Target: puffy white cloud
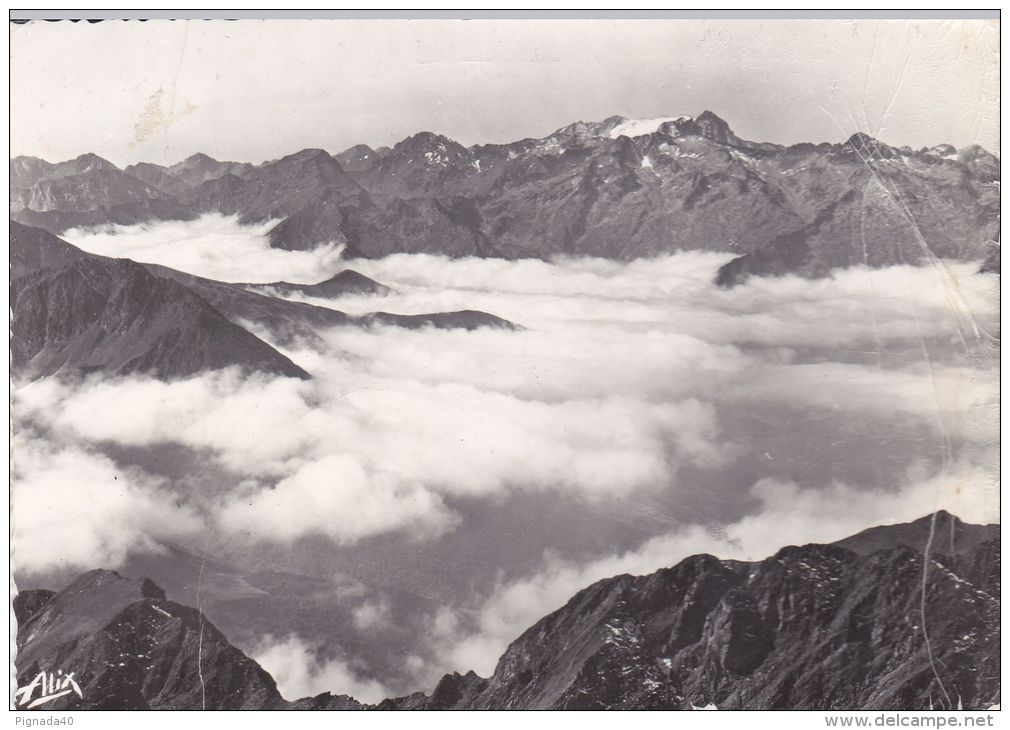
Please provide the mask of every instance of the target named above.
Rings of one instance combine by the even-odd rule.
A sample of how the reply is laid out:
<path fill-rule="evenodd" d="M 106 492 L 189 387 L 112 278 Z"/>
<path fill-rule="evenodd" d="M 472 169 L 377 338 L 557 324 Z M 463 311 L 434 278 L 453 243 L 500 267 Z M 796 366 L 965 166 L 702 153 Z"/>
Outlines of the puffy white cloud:
<path fill-rule="evenodd" d="M 17 391 L 16 416 L 42 424 L 55 443 L 110 444 L 138 448 L 181 443 L 233 476 L 216 487 L 221 499 L 195 497 L 225 529 L 253 538 L 289 542 L 306 535 L 324 535 L 343 545 L 386 532 L 434 537 L 459 524 L 450 500 L 480 497 L 504 499 L 515 490 L 543 490 L 603 503 L 641 491 L 670 490 L 683 464 L 716 471 L 744 448 L 723 436 L 714 405 L 731 417 L 738 405 L 785 404 L 828 412 L 844 411 L 887 423 L 912 416 L 945 437 L 986 444 L 995 440 L 997 398 L 995 372 L 982 338 L 974 338 L 969 359 L 959 343 L 972 325 L 995 318 L 988 277 L 968 275 L 962 265 L 841 272 L 826 280 L 768 279 L 724 292 L 710 282 L 722 256 L 690 253 L 624 263 L 594 259 L 510 261 L 398 255 L 354 265 L 397 288 L 383 308 L 404 312 L 476 306 L 513 318 L 528 328 L 517 332 L 343 327 L 321 333 L 323 348 L 286 350 L 315 376 L 310 382 L 225 371 L 173 382 L 150 378 L 90 379 L 78 385 L 43 379 Z M 202 237 L 162 223 L 115 236 L 162 257 L 162 237 L 176 236 L 199 251 L 232 245 L 255 257 L 266 239 L 252 245 L 226 218 L 194 221 Z M 225 278 L 245 278 L 243 257 L 232 252 L 214 259 Z M 374 296 L 326 303 L 351 309 L 375 305 Z M 965 314 L 951 303 L 970 304 Z"/>
<path fill-rule="evenodd" d="M 888 520 L 912 519 L 942 505 L 971 521 L 991 521 L 998 500 L 993 481 L 998 422 L 997 353 L 990 335 L 999 328 L 995 277 L 976 275 L 971 264 L 841 271 L 826 279 L 756 279 L 728 291 L 711 283 L 724 255 L 685 253 L 629 262 L 582 259 L 511 261 L 399 255 L 346 264 L 396 289 L 394 294 L 310 301 L 356 314 L 380 309 L 403 314 L 478 308 L 517 322 L 524 330 L 408 330 L 384 326 L 325 330 L 312 345 L 287 344 L 281 349 L 314 375 L 310 381 L 219 372 L 166 383 L 148 377 L 37 381 L 14 392 L 15 430 L 29 447 L 49 456 L 14 474 L 15 515 L 39 482 L 74 505 L 74 478 L 97 487 L 131 455 L 179 444 L 192 461 L 186 489 L 134 467 L 127 499 L 94 492 L 110 519 L 89 519 L 100 511 L 86 509 L 73 543 L 51 542 L 43 568 L 73 550 L 87 567 L 114 562 L 131 549 L 150 549 L 168 527 L 188 525 L 193 511 L 240 551 L 248 539 L 289 558 L 303 537 L 321 552 L 353 552 L 363 566 L 372 545 L 397 544 L 412 552 L 472 530 L 459 544 L 505 544 L 512 537 L 485 515 L 525 509 L 548 498 L 610 522 L 601 534 L 620 536 L 624 550 L 553 532 L 549 519 L 536 520 L 524 537 L 548 548 L 538 569 L 510 565 L 508 575 L 468 554 L 444 570 L 465 572 L 466 593 L 432 619 L 433 646 L 414 646 L 404 666 L 423 686 L 447 668 L 487 670 L 510 639 L 592 581 L 623 572 L 646 573 L 703 550 L 727 557 L 762 558 L 786 543 L 830 540 Z M 229 280 L 321 280 L 343 266 L 335 251 L 289 252 L 268 249 L 264 228 L 241 228 L 232 220 L 207 218 L 190 224 L 163 224 L 86 237 L 90 246 Z M 284 639 L 273 654 L 301 686 L 362 694 L 345 664 L 331 670 L 347 688 L 311 684 L 329 671 L 299 639 Z M 371 602 L 355 607 L 351 622 L 364 637 L 405 608 L 394 595 L 387 606 Z M 49 517 L 41 512 L 15 523 L 17 544 L 41 542 Z"/>
<path fill-rule="evenodd" d="M 123 469 L 105 456 L 77 446 L 55 446 L 19 432 L 12 441 L 12 475 L 16 488 L 12 505 L 12 518 L 15 537 L 13 562 L 18 570 L 33 573 L 52 570 L 107 568 L 118 567 L 131 552 L 159 551 L 158 539 L 191 535 L 200 527 L 200 521 L 191 511 L 178 505 L 167 484 L 135 469 Z"/>
<path fill-rule="evenodd" d="M 601 397 L 556 401 L 528 400 L 462 383 L 423 383 L 360 371 L 337 363 L 333 370 L 308 383 L 294 379 L 245 377 L 229 371 L 168 383 L 146 378 L 89 381 L 79 385 L 40 380 L 18 390 L 15 409 L 25 419 L 38 419 L 66 439 L 140 447 L 174 442 L 205 453 L 235 476 L 233 485 L 220 485 L 226 496 L 220 510 L 222 527 L 254 537 L 289 541 L 308 534 L 323 534 L 341 543 L 407 527 L 414 535 L 437 535 L 457 523 L 444 497 L 505 497 L 514 488 L 552 490 L 591 500 L 668 485 L 680 461 L 702 465 L 717 465 L 728 447 L 720 442 L 713 408 L 702 401 L 653 402 L 639 397 Z"/>
<path fill-rule="evenodd" d="M 352 611 L 352 623 L 357 630 L 364 632 L 375 630 L 387 625 L 390 619 L 390 606 L 383 600 L 376 601 L 366 601 Z"/>
<path fill-rule="evenodd" d="M 286 251 L 270 248 L 268 233 L 279 221 L 275 220 L 251 225 L 240 225 L 238 217 L 208 213 L 193 221 L 169 221 L 70 229 L 62 234 L 63 238 L 86 251 L 101 255 L 163 265 L 207 278 L 234 282 L 267 283 L 283 280 L 300 283 L 315 283 L 331 276 L 342 268 L 341 255 L 342 247 L 332 243 L 323 245 L 311 251 Z"/>
<path fill-rule="evenodd" d="M 337 695 L 348 695 L 360 701 L 374 704 L 393 694 L 379 682 L 373 679 L 363 678 L 347 663 L 336 658 L 321 659 L 318 650 L 295 634 L 280 639 L 266 635 L 250 653 L 253 659 L 273 677 L 282 696 L 291 701 L 328 692 Z"/>
<path fill-rule="evenodd" d="M 455 525 L 456 519 L 440 497 L 420 485 L 400 483 L 387 475 L 367 473 L 357 461 L 347 455 L 333 455 L 307 464 L 275 486 L 231 495 L 220 513 L 221 524 L 227 529 L 259 539 L 290 541 L 305 535 L 316 534 L 327 536 L 339 543 L 350 543 L 376 534 L 407 529 L 418 535 L 436 535 Z"/>

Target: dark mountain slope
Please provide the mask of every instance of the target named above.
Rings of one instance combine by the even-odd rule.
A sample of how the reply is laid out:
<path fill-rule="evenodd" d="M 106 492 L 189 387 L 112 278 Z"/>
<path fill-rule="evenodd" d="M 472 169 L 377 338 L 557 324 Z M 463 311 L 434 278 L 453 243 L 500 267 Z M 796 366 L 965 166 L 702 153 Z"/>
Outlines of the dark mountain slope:
<path fill-rule="evenodd" d="M 195 154 L 183 161 L 169 167 L 147 163 L 139 163 L 125 168 L 125 172 L 164 192 L 174 195 L 183 195 L 203 184 L 229 176 L 240 178 L 247 177 L 255 171 L 256 167 L 248 163 L 224 162 L 216 160 L 204 154 Z"/>
<path fill-rule="evenodd" d="M 1000 260 L 1000 248 L 998 243 L 992 247 L 991 251 L 984 261 L 978 273 L 992 273 L 1000 276 L 1001 267 Z"/>
<path fill-rule="evenodd" d="M 111 201 L 109 205 L 85 210 L 59 210 L 37 211 L 26 208 L 11 210 L 10 218 L 25 225 L 44 229 L 58 235 L 71 228 L 99 226 L 110 224 L 125 225 L 132 225 L 154 220 L 191 220 L 198 215 L 169 197 L 161 197 L 159 192 L 159 197 L 132 202 L 123 202 Z"/>
<path fill-rule="evenodd" d="M 349 697 L 326 694 L 289 704 L 280 695 L 272 678 L 257 664 L 228 643 L 224 635 L 197 610 L 166 599 L 164 591 L 149 580 L 127 579 L 112 571 L 94 570 L 79 577 L 58 593 L 33 591 L 20 595 L 17 665 L 18 686 L 26 687 L 39 672 L 73 671 L 83 697 L 72 694 L 39 707 L 45 710 L 88 709 L 356 709 L 362 706 Z"/>
<path fill-rule="evenodd" d="M 787 148 L 775 158 L 758 163 L 759 172 L 786 194 L 790 205 L 802 215 L 806 224 L 786 238 L 769 239 L 726 266 L 720 277 L 723 284 L 736 284 L 750 275 L 790 273 L 822 275 L 835 268 L 857 265 L 875 267 L 906 263 L 915 264 L 935 257 L 981 261 L 990 250 L 989 242 L 998 230 L 998 185 L 993 183 L 987 171 L 978 172 L 964 162 L 933 150 L 914 152 L 892 148 L 865 135 L 855 135 L 845 145 L 799 145 Z"/>
<path fill-rule="evenodd" d="M 10 233 L 12 268 L 11 294 L 12 368 L 23 377 L 99 371 L 114 374 L 149 372 L 165 378 L 182 377 L 206 370 L 236 365 L 252 370 L 304 378 L 309 374 L 262 341 L 235 324 L 191 290 L 169 279 L 158 277 L 132 261 L 90 255 L 41 230 L 24 227 L 12 222 Z"/>
<path fill-rule="evenodd" d="M 459 208 L 466 204 L 451 200 L 404 200 L 395 197 L 367 195 L 334 158 L 321 150 L 305 150 L 280 160 L 243 172 L 241 179 L 232 172 L 206 181 L 179 195 L 179 200 L 188 209 L 198 212 L 220 212 L 237 215 L 246 223 L 282 219 L 269 233 L 274 247 L 296 250 L 310 249 L 328 243 L 345 244 L 349 254 L 374 257 L 405 250 L 444 250 L 460 255 L 485 251 L 487 247 L 482 234 Z"/>
<path fill-rule="evenodd" d="M 238 324 L 249 323 L 265 328 L 275 340 L 285 345 L 290 344 L 298 338 L 303 338 L 311 342 L 318 337 L 317 330 L 352 323 L 354 319 L 337 310 L 282 299 L 251 291 L 245 285 L 221 282 L 196 276 L 158 265 L 146 264 L 145 268 L 157 276 L 176 282 L 198 295 L 213 306 L 231 321 Z"/>
<path fill-rule="evenodd" d="M 151 582 L 126 579 L 113 572 L 96 570 L 81 576 L 31 614 L 20 627 L 17 663 L 19 687 L 27 685 L 38 672 L 73 671 L 83 697 L 72 694 L 45 705 L 39 709 L 273 709 L 285 705 L 272 678 L 258 665 L 229 644 L 223 635 L 194 609 L 167 600 L 163 591 Z"/>
<path fill-rule="evenodd" d="M 648 576 L 623 575 L 598 582 L 576 594 L 566 605 L 535 624 L 508 647 L 488 680 L 471 673 L 445 675 L 430 696 L 419 693 L 382 702 L 376 709 L 688 709 L 714 704 L 720 709 L 874 709 L 983 708 L 999 701 L 999 536 L 983 540 L 958 555 L 924 554 L 903 544 L 920 529 L 923 519 L 907 525 L 877 528 L 841 542 L 868 546 L 867 533 L 882 548 L 862 555 L 839 545 L 788 546 L 766 560 L 748 564 L 699 554 Z M 267 674 L 237 650 L 196 611 L 167 600 L 151 581 L 131 581 L 106 571 L 92 571 L 58 593 L 31 591 L 18 600 L 18 676 L 21 687 L 39 671 L 72 666 L 82 684 L 85 707 L 234 707 L 342 709 L 361 707 L 350 698 L 326 694 L 285 704 Z M 955 534 L 978 534 L 983 528 L 951 520 Z"/>
<path fill-rule="evenodd" d="M 460 196 L 448 198 L 401 198 L 388 194 L 359 192 L 349 195 L 338 192 L 319 191 L 314 199 L 279 223 L 269 232 L 273 247 L 291 250 L 305 250 L 329 243 L 344 244 L 348 256 L 375 258 L 399 252 L 440 253 L 455 256 L 478 255 L 495 255 L 487 238 L 481 231 L 480 216 L 472 202 Z"/>
<path fill-rule="evenodd" d="M 126 167 L 124 172 L 165 193 L 173 195 L 185 192 L 189 187 L 186 183 L 173 177 L 165 166 L 142 162 L 137 164 Z"/>
<path fill-rule="evenodd" d="M 370 147 L 363 144 L 358 144 L 334 156 L 344 170 L 351 174 L 368 170 L 378 163 L 383 154 L 388 153 L 389 149 L 384 149 L 384 153 L 374 150 Z"/>
<path fill-rule="evenodd" d="M 162 378 L 176 378 L 235 365 L 251 370 L 307 379 L 307 373 L 254 335 L 229 321 L 211 305 L 178 283 L 154 276 L 139 264 L 123 259 L 86 258 L 58 268 L 45 268 L 14 279 L 11 284 L 12 310 L 12 366 L 19 373 L 31 377 L 64 373 L 86 374 L 95 370 L 111 374 L 151 373 Z"/>
<path fill-rule="evenodd" d="M 425 327 L 432 327 L 438 329 L 459 329 L 472 330 L 486 328 L 514 330 L 522 328 L 507 320 L 478 310 L 461 310 L 452 312 L 410 315 L 406 315 L 377 312 L 364 315 L 355 319 L 358 323 L 368 325 L 376 324 L 397 326 L 409 329 L 417 329 Z"/>
<path fill-rule="evenodd" d="M 88 258 L 89 254 L 43 229 L 23 225 L 14 221 L 9 222 L 9 253 L 12 279 L 42 268 L 63 266 L 80 259 Z"/>
<path fill-rule="evenodd" d="M 184 203 L 203 212 L 215 210 L 227 214 L 238 214 L 243 222 L 258 222 L 290 216 L 328 196 L 345 197 L 356 193 L 361 189 L 343 170 L 338 162 L 323 150 L 307 149 L 242 173 L 241 178 L 232 170 L 213 178 L 193 178 L 194 185 L 205 183 L 191 189 L 195 192 L 181 198 Z M 217 196 L 206 196 L 206 183 L 216 186 Z M 220 189 L 223 183 L 229 186 L 225 192 Z"/>
<path fill-rule="evenodd" d="M 448 674 L 430 698 L 417 695 L 384 702 L 385 709 L 434 709 L 437 704 L 460 709 L 688 709 L 713 703 L 721 709 L 924 709 L 931 707 L 984 707 L 999 700 L 999 583 L 998 536 L 979 542 L 962 556 L 933 555 L 924 565 L 923 553 L 902 545 L 919 530 L 922 522 L 874 529 L 873 541 L 883 549 L 864 555 L 834 544 L 790 547 L 759 563 L 747 564 L 701 555 L 645 577 L 620 576 L 602 581 L 576 594 L 567 605 L 535 624 L 508 648 L 490 679 Z M 934 675 L 924 634 L 920 604 L 925 586 L 927 633 L 940 680 Z M 958 521 L 953 528 L 960 533 L 994 532 L 992 528 L 964 525 Z M 849 541 L 868 546 L 865 532 Z"/>
<path fill-rule="evenodd" d="M 428 326 L 444 329 L 474 329 L 480 327 L 518 329 L 517 325 L 488 313 L 472 310 L 455 312 L 407 315 L 378 312 L 355 317 L 336 310 L 306 303 L 287 300 L 249 290 L 276 286 L 272 285 L 232 284 L 206 279 L 156 265 L 144 265 L 156 275 L 177 281 L 209 302 L 231 320 L 238 323 L 254 323 L 268 330 L 272 338 L 283 344 L 290 344 L 300 337 L 310 342 L 316 341 L 318 329 L 346 325 L 352 326 L 387 325 L 413 329 Z M 361 280 L 345 278 L 338 286 L 348 283 L 362 284 Z M 327 282 L 306 287 L 326 286 Z"/>
<path fill-rule="evenodd" d="M 251 286 L 260 286 L 287 293 L 296 292 L 315 297 L 326 298 L 337 298 L 342 296 L 351 295 L 371 294 L 382 295 L 389 293 L 391 289 L 355 271 L 349 269 L 340 272 L 326 280 L 315 284 L 298 284 L 281 281 L 262 285 L 247 285 Z"/>
<path fill-rule="evenodd" d="M 125 204 L 140 204 L 163 196 L 160 192 L 137 179 L 118 170 L 103 170 L 90 171 L 65 177 L 40 181 L 30 188 L 20 191 L 12 201 L 12 209 L 27 208 L 38 212 L 67 211 L 85 212 Z"/>
<path fill-rule="evenodd" d="M 149 371 L 163 377 L 183 377 L 203 370 L 237 365 L 246 369 L 306 378 L 308 373 L 242 327 L 248 323 L 266 329 L 275 340 L 287 345 L 297 338 L 315 341 L 319 329 L 343 325 L 367 326 L 379 324 L 413 328 L 428 326 L 446 329 L 488 327 L 513 329 L 517 326 L 493 315 L 472 310 L 416 315 L 377 313 L 355 318 L 333 309 L 278 298 L 248 290 L 249 285 L 222 283 L 165 267 L 91 255 L 45 231 L 11 222 L 10 247 L 12 266 L 11 303 L 13 314 L 12 352 L 14 368 L 30 378 L 59 372 L 85 373 L 97 370 L 120 374 Z M 305 287 L 306 293 L 343 291 L 385 287 L 354 272 L 344 272 L 323 283 Z"/>
<path fill-rule="evenodd" d="M 942 509 L 934 514 L 927 516 L 913 522 L 870 528 L 835 543 L 860 555 L 868 555 L 881 550 L 901 546 L 923 551 L 929 543 L 931 552 L 953 556 L 972 554 L 981 543 L 999 537 L 1000 529 L 998 525 L 976 525 L 965 523 Z"/>

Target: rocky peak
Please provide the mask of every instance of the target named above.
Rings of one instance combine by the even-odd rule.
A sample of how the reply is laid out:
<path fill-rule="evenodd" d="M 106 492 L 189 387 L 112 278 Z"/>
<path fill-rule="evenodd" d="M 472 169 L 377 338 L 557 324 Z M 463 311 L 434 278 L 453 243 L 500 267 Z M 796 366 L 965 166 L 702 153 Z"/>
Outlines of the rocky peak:
<path fill-rule="evenodd" d="M 445 166 L 467 155 L 467 150 L 463 146 L 447 137 L 429 132 L 420 132 L 396 144 L 388 157 L 393 158 L 404 159 L 408 162 L 422 161 L 430 166 Z"/>
<path fill-rule="evenodd" d="M 996 532 L 991 526 L 982 526 L 967 524 L 944 509 L 911 522 L 871 528 L 839 541 L 838 545 L 862 555 L 867 555 L 877 551 L 902 546 L 922 551 L 929 545 L 931 554 L 959 555 L 971 551 L 984 541 L 994 536 Z"/>
<path fill-rule="evenodd" d="M 337 161 L 341 164 L 345 171 L 353 173 L 368 169 L 374 166 L 380 159 L 379 155 L 370 147 L 363 144 L 358 144 L 334 156 Z"/>
<path fill-rule="evenodd" d="M 148 579 L 125 578 L 113 570 L 94 570 L 79 577 L 58 593 L 48 596 L 19 629 L 16 664 L 19 686 L 27 686 L 39 672 L 73 671 L 82 694 L 71 693 L 45 705 L 44 709 L 278 709 L 286 706 L 269 674 L 227 642 L 225 636 L 196 610 L 167 600 L 163 591 Z"/>
<path fill-rule="evenodd" d="M 184 163 L 195 164 L 213 164 L 218 162 L 217 160 L 202 152 L 198 152 L 190 156 L 184 160 Z"/>
<path fill-rule="evenodd" d="M 211 167 L 215 167 L 220 164 L 217 160 L 203 153 L 195 153 L 182 161 L 173 165 L 168 168 L 171 173 L 177 173 L 189 170 L 203 170 Z"/>
<path fill-rule="evenodd" d="M 712 112 L 705 110 L 698 116 L 694 120 L 702 135 L 721 144 L 738 145 L 740 140 L 734 135 L 727 122 Z"/>
<path fill-rule="evenodd" d="M 380 295 L 389 293 L 391 289 L 355 271 L 349 270 L 344 270 L 321 282 L 313 284 L 301 284 L 285 282 L 275 282 L 262 286 L 286 292 L 296 291 L 311 296 L 326 298 L 334 298 L 347 295 L 376 294 Z"/>
<path fill-rule="evenodd" d="M 536 623 L 507 648 L 490 679 L 465 681 L 457 674 L 445 676 L 428 702 L 414 696 L 390 705 L 433 708 L 436 694 L 440 708 L 456 696 L 455 709 L 683 709 L 714 704 L 721 709 L 889 709 L 936 706 L 939 693 L 918 633 L 923 554 L 901 544 L 904 525 L 875 528 L 893 546 L 864 556 L 842 545 L 792 545 L 755 564 L 720 560 L 708 555 L 693 556 L 672 567 L 641 578 L 623 575 L 601 581 L 576 594 L 565 606 Z M 998 662 L 996 613 L 997 536 L 976 545 L 959 575 L 944 567 L 930 572 L 927 608 L 936 656 L 942 656 L 946 682 L 957 687 L 966 707 L 984 707 L 1000 694 L 995 668 Z M 932 515 L 909 524 L 932 522 Z M 936 520 L 955 518 L 937 513 Z"/>
<path fill-rule="evenodd" d="M 31 156 L 18 156 L 10 160 L 10 172 L 13 184 L 18 178 L 27 174 L 36 173 L 45 168 L 51 167 L 51 164 L 39 158 Z"/>
<path fill-rule="evenodd" d="M 79 156 L 72 161 L 72 166 L 75 174 L 79 174 L 94 171 L 119 171 L 118 167 L 107 160 L 93 153 L 86 153 Z"/>
<path fill-rule="evenodd" d="M 321 168 L 334 168 L 342 170 L 336 159 L 324 150 L 317 148 L 308 148 L 281 158 L 274 162 L 264 165 L 263 169 L 272 168 L 301 168 L 309 166 L 317 166 Z"/>
<path fill-rule="evenodd" d="M 283 186 L 282 191 L 301 199 L 306 198 L 305 203 L 310 198 L 314 202 L 328 193 L 335 191 L 342 195 L 356 192 L 359 188 L 344 170 L 336 158 L 323 150 L 310 148 L 287 156 L 258 168 L 249 179 L 269 186 L 262 191 L 265 197 L 273 186 Z M 275 202 L 284 198 L 275 192 L 267 197 Z"/>
<path fill-rule="evenodd" d="M 585 145 L 596 139 L 607 137 L 615 138 L 619 136 L 618 130 L 623 126 L 634 124 L 633 121 L 620 116 L 612 116 L 601 122 L 590 122 L 578 121 L 568 125 L 554 132 L 545 139 L 564 145 Z"/>
<path fill-rule="evenodd" d="M 850 136 L 843 146 L 843 150 L 856 155 L 863 159 L 871 159 L 875 160 L 890 159 L 899 156 L 898 151 L 867 134 L 859 132 Z"/>
<path fill-rule="evenodd" d="M 56 180 L 79 175 L 93 175 L 97 173 L 116 173 L 120 170 L 112 163 L 92 153 L 87 153 L 70 160 L 53 164 L 39 158 L 23 156 L 12 159 L 10 163 L 11 188 L 29 188 L 43 181 Z"/>
<path fill-rule="evenodd" d="M 692 117 L 679 117 L 665 121 L 657 128 L 656 132 L 665 136 L 674 138 L 686 136 L 702 136 L 702 129 Z"/>
<path fill-rule="evenodd" d="M 319 160 L 331 159 L 331 155 L 321 148 L 307 148 L 300 151 L 284 157 L 280 160 L 292 162 L 296 161 Z"/>

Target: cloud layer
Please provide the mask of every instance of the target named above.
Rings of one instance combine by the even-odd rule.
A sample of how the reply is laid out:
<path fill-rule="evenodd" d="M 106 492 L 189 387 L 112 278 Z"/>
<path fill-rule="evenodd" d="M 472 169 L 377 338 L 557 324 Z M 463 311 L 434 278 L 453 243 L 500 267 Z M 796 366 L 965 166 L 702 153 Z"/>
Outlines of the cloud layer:
<path fill-rule="evenodd" d="M 143 263 L 156 263 L 197 275 L 222 281 L 260 283 L 283 281 L 299 283 L 317 283 L 340 270 L 341 247 L 323 242 L 314 251 L 283 251 L 271 248 L 267 234 L 279 221 L 248 225 L 239 224 L 237 216 L 208 213 L 193 221 L 171 221 L 71 229 L 61 234 L 64 239 L 90 253 L 134 260 Z"/>
<path fill-rule="evenodd" d="M 81 445 L 57 445 L 25 432 L 17 432 L 12 441 L 12 479 L 16 486 L 12 501 L 12 518 L 14 533 L 15 569 L 32 571 L 63 570 L 85 570 L 107 565 L 119 565 L 131 551 L 158 551 L 158 540 L 192 536 L 202 524 L 190 508 L 178 504 L 170 488 L 164 481 L 136 469 L 124 468 L 105 456 Z"/>
<path fill-rule="evenodd" d="M 524 325 L 520 332 L 340 327 L 280 348 L 314 376 L 310 381 L 219 372 L 167 383 L 144 377 L 33 382 L 14 391 L 15 564 L 27 573 L 119 565 L 131 551 L 157 551 L 166 538 L 203 547 L 212 536 L 261 570 L 264 562 L 319 571 L 353 556 L 361 570 L 446 603 L 441 611 L 413 617 L 427 627 L 402 664 L 408 686 L 419 690 L 448 669 L 488 671 L 508 640 L 590 582 L 621 572 L 646 573 L 702 550 L 734 558 L 762 558 L 785 543 L 834 540 L 873 524 L 913 519 L 941 506 L 977 523 L 999 520 L 995 478 L 998 441 L 997 280 L 966 264 L 842 271 L 827 279 L 758 279 L 728 291 L 711 284 L 724 255 L 687 253 L 625 263 L 591 259 L 509 261 L 398 255 L 375 261 L 342 262 L 333 250 L 307 254 L 269 250 L 262 229 L 242 229 L 231 219 L 209 218 L 85 237 L 90 248 L 230 280 L 319 280 L 348 265 L 396 289 L 394 294 L 308 301 L 354 313 L 482 309 Z M 370 681 L 368 636 L 411 610 L 397 598 L 363 596 L 346 610 L 364 639 L 352 657 L 328 663 L 313 638 L 278 627 L 259 653 L 286 693 L 302 696 L 326 689 L 367 698 L 387 691 Z M 462 545 L 446 559 L 439 545 Z M 495 554 L 480 545 L 514 545 Z"/>

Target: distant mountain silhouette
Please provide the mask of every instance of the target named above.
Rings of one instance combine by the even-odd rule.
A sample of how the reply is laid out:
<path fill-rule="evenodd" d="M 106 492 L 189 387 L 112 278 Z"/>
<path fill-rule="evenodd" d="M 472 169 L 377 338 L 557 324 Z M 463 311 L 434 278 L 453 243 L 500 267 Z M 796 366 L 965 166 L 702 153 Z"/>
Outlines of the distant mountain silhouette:
<path fill-rule="evenodd" d="M 247 222 L 284 219 L 269 232 L 272 246 L 303 251 L 330 242 L 344 245 L 348 256 L 379 257 L 398 252 L 515 258 L 583 255 L 625 260 L 682 250 L 718 251 L 735 256 L 719 274 L 719 284 L 732 287 L 753 275 L 797 274 L 821 277 L 837 267 L 913 264 L 935 257 L 983 261 L 998 230 L 999 160 L 976 145 L 959 151 L 947 144 L 918 150 L 892 147 L 865 134 L 855 134 L 846 143 L 781 145 L 744 141 L 717 115 L 707 110 L 700 115 L 638 121 L 616 116 L 600 122 L 576 122 L 541 139 L 465 147 L 441 135 L 423 131 L 380 151 L 360 144 L 336 155 L 312 148 L 260 165 L 216 161 L 198 154 L 170 168 L 142 163 L 121 171 L 92 154 L 55 166 L 30 157 L 11 160 L 12 218 L 58 233 L 73 225 L 194 217 L 212 211 L 238 215 Z"/>
<path fill-rule="evenodd" d="M 315 297 L 328 298 L 335 298 L 348 295 L 372 294 L 383 295 L 391 292 L 391 289 L 355 271 L 349 269 L 340 272 L 326 280 L 315 284 L 298 284 L 281 281 L 267 284 L 249 286 L 260 286 L 284 293 L 296 292 Z"/>

